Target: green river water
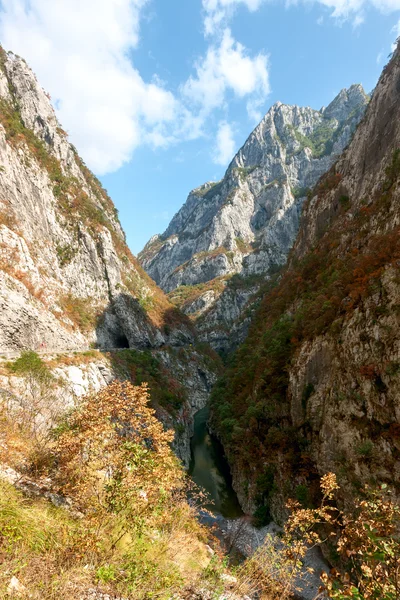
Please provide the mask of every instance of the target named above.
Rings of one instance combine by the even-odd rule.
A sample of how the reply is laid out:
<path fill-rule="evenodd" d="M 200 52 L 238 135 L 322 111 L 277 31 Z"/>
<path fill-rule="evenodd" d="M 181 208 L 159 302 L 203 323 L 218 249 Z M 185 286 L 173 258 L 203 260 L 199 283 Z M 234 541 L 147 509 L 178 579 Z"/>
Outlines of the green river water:
<path fill-rule="evenodd" d="M 189 473 L 196 484 L 207 491 L 211 501 L 207 508 L 216 515 L 221 515 L 226 518 L 235 518 L 244 515 L 232 486 L 232 480 L 228 464 L 224 455 L 223 448 L 217 438 L 209 433 L 207 427 L 207 422 L 210 410 L 206 407 L 195 414 L 194 421 L 194 433 L 191 443 L 191 461 Z"/>

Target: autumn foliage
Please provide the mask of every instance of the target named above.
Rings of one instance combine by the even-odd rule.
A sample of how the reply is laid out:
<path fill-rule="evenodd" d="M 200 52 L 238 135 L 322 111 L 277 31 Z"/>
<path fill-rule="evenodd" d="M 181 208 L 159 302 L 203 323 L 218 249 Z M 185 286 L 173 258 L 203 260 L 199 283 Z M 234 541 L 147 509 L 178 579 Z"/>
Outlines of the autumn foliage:
<path fill-rule="evenodd" d="M 329 192 L 332 212 L 325 228 L 318 233 L 313 247 L 300 258 L 293 252 L 285 269 L 269 282 L 264 288 L 260 306 L 253 320 L 248 337 L 231 361 L 225 375 L 215 387 L 212 394 L 213 424 L 221 436 L 226 450 L 238 468 L 247 473 L 251 464 L 252 474 L 249 488 L 256 503 L 265 506 L 266 497 L 259 480 L 270 466 L 274 468 L 277 451 L 285 462 L 287 473 L 303 474 L 311 482 L 315 482 L 317 475 L 308 450 L 309 438 L 305 429 L 296 428 L 291 424 L 289 389 L 289 374 L 292 362 L 306 342 L 314 340 L 319 336 L 329 336 L 333 343 L 339 343 L 344 324 L 351 319 L 356 310 L 366 311 L 366 304 L 380 294 L 379 304 L 374 309 L 376 319 L 385 311 L 383 280 L 386 274 L 397 270 L 400 258 L 400 231 L 395 213 L 399 173 L 399 153 L 395 151 L 386 170 L 386 178 L 381 190 L 369 199 L 360 200 L 356 206 L 348 198 L 342 207 L 340 192 L 336 187 L 342 185 L 340 176 L 326 175 L 314 192 L 321 203 Z M 373 363 L 361 366 L 354 377 L 364 377 L 382 387 L 379 369 Z M 304 411 L 307 404 L 307 390 L 304 390 L 302 402 Z"/>
<path fill-rule="evenodd" d="M 203 541 L 203 530 L 196 520 L 196 495 L 192 492 L 193 503 L 187 503 L 188 481 L 169 445 L 174 434 L 165 430 L 150 407 L 147 386 L 115 381 L 98 393 L 86 398 L 70 413 L 53 420 L 47 436 L 45 449 L 49 458 L 36 480 L 46 491 L 51 481 L 51 498 L 64 499 L 65 508 L 57 510 L 42 500 L 28 501 L 0 479 L 0 549 L 4 570 L 0 572 L 0 595 L 3 599 L 12 572 L 26 587 L 26 598 L 53 600 L 60 597 L 86 597 L 85 590 L 93 588 L 100 593 L 140 600 L 154 597 L 166 599 L 199 577 L 209 561 Z M 0 438 L 2 442 L 8 415 L 6 410 L 0 423 Z M 19 457 L 24 455 L 25 436 L 19 439 Z M 24 432 L 36 423 L 26 420 Z M 27 360 L 25 359 L 18 374 L 23 375 Z M 2 452 L 1 462 L 10 458 Z M 42 364 L 35 364 L 39 370 L 43 370 Z M 32 372 L 32 360 L 27 367 Z"/>
<path fill-rule="evenodd" d="M 154 519 L 173 491 L 183 484 L 183 473 L 178 467 L 177 460 L 169 447 L 174 433 L 164 430 L 162 425 L 154 416 L 154 410 L 148 406 L 149 398 L 146 384 L 136 388 L 128 382 L 114 382 L 95 396 L 91 397 L 68 418 L 65 429 L 58 438 L 56 448 L 59 459 L 58 478 L 65 493 L 71 495 L 81 510 L 88 516 L 96 518 L 100 512 L 115 513 L 123 516 L 128 526 L 140 525 L 145 517 Z"/>

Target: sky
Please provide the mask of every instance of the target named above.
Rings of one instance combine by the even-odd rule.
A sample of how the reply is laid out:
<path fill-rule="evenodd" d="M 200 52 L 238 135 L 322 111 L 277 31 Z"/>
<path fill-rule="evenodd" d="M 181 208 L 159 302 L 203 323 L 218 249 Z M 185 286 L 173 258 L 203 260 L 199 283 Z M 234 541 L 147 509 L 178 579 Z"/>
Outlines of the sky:
<path fill-rule="evenodd" d="M 360 82 L 368 93 L 373 89 L 392 49 L 393 42 L 400 34 L 400 0 L 0 0 L 0 41 L 4 48 L 24 57 L 50 95 L 59 120 L 86 163 L 98 176 L 116 204 L 131 250 L 137 254 L 152 235 L 163 232 L 192 189 L 207 181 L 220 179 L 234 155 L 272 104 L 277 101 L 320 109 L 328 104 L 342 88 Z"/>

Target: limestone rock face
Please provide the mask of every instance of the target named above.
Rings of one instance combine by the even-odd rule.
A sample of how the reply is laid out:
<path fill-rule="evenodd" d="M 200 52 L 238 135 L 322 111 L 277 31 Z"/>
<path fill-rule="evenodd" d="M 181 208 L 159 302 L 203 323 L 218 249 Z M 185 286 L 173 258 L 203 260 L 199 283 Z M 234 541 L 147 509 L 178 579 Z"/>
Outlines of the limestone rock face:
<path fill-rule="evenodd" d="M 226 285 L 231 275 L 240 274 L 243 279 L 259 276 L 262 280 L 276 267 L 284 264 L 297 234 L 301 209 L 308 191 L 329 168 L 348 144 L 368 102 L 368 98 L 361 85 L 353 85 L 347 90 L 342 90 L 330 105 L 321 111 L 275 103 L 233 159 L 222 181 L 215 183 L 207 183 L 191 192 L 185 204 L 172 220 L 164 234 L 152 237 L 138 257 L 148 274 L 168 293 L 182 286 L 198 286 L 197 297 L 214 290 L 213 281 L 224 278 Z M 228 331 L 215 342 L 214 324 L 227 331 L 233 327 L 238 313 L 227 314 L 225 307 L 231 304 L 232 289 L 228 301 L 220 297 L 223 290 L 219 290 L 210 304 L 210 295 L 206 296 L 207 320 L 201 317 L 198 322 L 199 331 L 203 338 L 222 348 L 228 344 Z M 243 308 L 249 296 L 236 291 L 234 304 Z M 189 302 L 182 306 L 189 315 L 199 310 Z"/>
<path fill-rule="evenodd" d="M 242 506 L 250 512 L 260 504 L 278 519 L 284 517 L 285 499 L 298 493 L 315 494 L 318 479 L 327 472 L 335 472 L 340 482 L 343 503 L 350 503 L 364 485 L 387 483 L 398 496 L 400 483 L 400 323 L 399 319 L 400 293 L 399 267 L 400 263 L 400 52 L 398 48 L 382 75 L 363 118 L 347 148 L 331 168 L 319 181 L 304 206 L 299 231 L 288 263 L 274 289 L 263 297 L 245 342 L 240 348 L 221 386 L 217 386 L 213 402 L 214 428 L 220 435 L 232 465 L 233 478 Z M 265 474 L 274 480 L 273 488 L 260 489 L 260 480 Z M 341 108 L 335 101 L 335 115 Z"/>
<path fill-rule="evenodd" d="M 193 337 L 190 328 L 138 264 L 126 245 L 115 207 L 100 183 L 83 163 L 58 122 L 48 97 L 23 59 L 1 50 L 0 61 L 0 351 L 14 351 L 25 347 L 61 351 L 86 348 L 90 344 L 105 348 L 123 347 L 148 348 L 168 344 L 181 345 L 192 341 Z"/>
<path fill-rule="evenodd" d="M 83 163 L 58 122 L 50 101 L 24 60 L 0 49 L 0 357 L 16 358 L 23 349 L 39 350 L 44 358 L 51 361 L 53 371 L 60 383 L 58 403 L 63 410 L 86 394 L 97 391 L 116 377 L 141 383 L 138 373 L 144 360 L 151 366 L 146 376 L 154 375 L 150 389 L 152 404 L 165 425 L 176 430 L 175 449 L 185 466 L 189 465 L 194 413 L 205 406 L 217 370 L 205 350 L 196 348 L 194 329 L 188 318 L 174 306 L 141 267 L 127 246 L 115 207 L 100 183 Z M 0 386 L 7 394 L 24 395 L 24 380 L 12 375 L 0 375 Z M 164 397 L 179 398 L 178 406 L 160 402 L 160 390 L 165 383 Z M 135 349 L 118 362 L 119 349 Z M 111 353 L 88 353 L 89 345 Z M 117 368 L 122 359 L 125 369 Z"/>

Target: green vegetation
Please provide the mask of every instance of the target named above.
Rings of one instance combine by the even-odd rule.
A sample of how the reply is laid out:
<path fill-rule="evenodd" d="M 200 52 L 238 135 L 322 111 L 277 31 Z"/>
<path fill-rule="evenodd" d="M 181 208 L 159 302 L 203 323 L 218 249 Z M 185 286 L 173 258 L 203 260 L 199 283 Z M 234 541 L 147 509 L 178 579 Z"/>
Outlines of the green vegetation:
<path fill-rule="evenodd" d="M 63 312 L 63 315 L 69 319 L 82 331 L 87 331 L 93 328 L 97 321 L 98 315 L 91 298 L 81 298 L 77 297 L 72 294 L 66 294 L 59 299 L 59 304 Z"/>
<path fill-rule="evenodd" d="M 350 198 L 346 195 L 341 195 L 339 199 L 339 202 L 341 206 L 344 210 L 348 210 L 349 209 L 351 204 L 350 202 Z"/>
<path fill-rule="evenodd" d="M 187 487 L 184 474 L 169 446 L 173 434 L 165 431 L 148 406 L 148 398 L 145 387 L 134 388 L 131 384 L 115 382 L 94 397 L 88 398 L 65 418 L 63 426 L 55 430 L 46 475 L 51 476 L 56 492 L 71 499 L 73 510 L 52 507 L 46 500 L 25 498 L 10 485 L 0 481 L 0 549 L 2 564 L 0 579 L 0 597 L 8 598 L 7 588 L 12 576 L 17 577 L 23 587 L 18 597 L 45 600 L 86 596 L 90 589 L 117 597 L 145 600 L 150 598 L 169 599 L 186 585 L 202 585 L 210 559 L 205 548 L 205 534 L 195 519 L 195 508 L 186 502 Z M 1 437 L 11 446 L 17 444 L 20 453 L 25 440 L 15 437 L 16 431 L 5 412 L 0 420 Z M 0 459 L 10 461 L 3 445 L 0 449 Z"/>
<path fill-rule="evenodd" d="M 241 182 L 244 182 L 249 174 L 250 174 L 260 166 L 258 165 L 252 165 L 254 166 L 246 167 L 237 167 L 233 169 L 233 172 L 238 174 L 239 178 Z"/>
<path fill-rule="evenodd" d="M 253 250 L 252 245 L 241 238 L 236 236 L 235 240 L 238 250 L 243 253 L 248 253 L 252 251 Z"/>
<path fill-rule="evenodd" d="M 292 257 L 287 268 L 265 286 L 263 299 L 250 328 L 249 336 L 233 357 L 226 373 L 214 388 L 211 399 L 213 425 L 220 435 L 228 456 L 234 456 L 237 468 L 245 470 L 248 463 L 254 466 L 253 484 L 274 463 L 278 452 L 288 473 L 299 472 L 304 473 L 311 485 L 317 476 L 307 443 L 308 423 L 298 427 L 292 425 L 288 398 L 289 372 L 292 360 L 305 341 L 324 335 L 339 343 L 343 322 L 352 316 L 353 311 L 379 290 L 382 275 L 389 266 L 396 268 L 400 255 L 400 237 L 398 227 L 392 220 L 392 228 L 387 228 L 388 216 L 392 194 L 400 173 L 399 153 L 395 152 L 387 172 L 386 191 L 367 206 L 361 208 L 352 220 L 346 219 L 342 211 L 337 211 L 337 217 L 326 234 L 322 233 L 314 248 L 299 261 Z M 315 192 L 319 200 L 331 190 L 335 190 L 341 179 L 341 175 L 332 171 L 321 180 Z M 385 390 L 385 383 L 375 365 L 367 365 L 360 373 L 360 384 L 364 376 L 372 379 L 377 394 Z M 304 411 L 314 390 L 310 383 L 303 391 L 302 402 Z M 331 200 L 335 202 L 335 191 Z"/>
<path fill-rule="evenodd" d="M 77 252 L 77 248 L 72 246 L 69 243 L 64 245 L 58 245 L 56 248 L 57 256 L 59 260 L 60 266 L 64 266 L 70 263 L 76 254 Z"/>
<path fill-rule="evenodd" d="M 296 487 L 295 491 L 295 495 L 296 499 L 300 504 L 302 507 L 307 508 L 310 506 L 310 491 L 307 485 L 303 484 L 301 484 Z"/>
<path fill-rule="evenodd" d="M 108 229 L 118 256 L 125 262 L 127 271 L 125 277 L 129 291 L 142 301 L 151 321 L 157 326 L 162 327 L 168 319 L 171 324 L 188 324 L 188 319 L 174 310 L 163 294 L 140 266 L 131 253 L 115 224 L 117 212 L 111 200 L 97 178 L 93 175 L 80 158 L 74 148 L 75 159 L 95 200 L 82 189 L 82 184 L 74 177 L 64 173 L 59 162 L 47 148 L 46 144 L 24 125 L 16 101 L 12 104 L 0 99 L 0 120 L 6 131 L 7 141 L 16 148 L 21 144 L 26 144 L 39 165 L 48 172 L 53 188 L 53 192 L 58 202 L 58 214 L 62 215 L 67 227 L 77 233 L 77 223 L 83 223 L 95 239 L 103 228 Z M 85 331 L 95 323 L 96 315 L 89 300 L 73 299 L 69 297 L 61 298 L 62 307 L 73 322 Z M 57 253 L 61 266 L 68 264 L 74 255 L 74 247 L 58 246 Z M 152 292 L 152 302 L 145 300 L 142 291 L 146 285 Z M 0 221 L 11 224 L 13 220 L 11 215 L 0 213 Z"/>
<path fill-rule="evenodd" d="M 391 161 L 385 172 L 386 176 L 386 180 L 384 186 L 384 191 L 388 193 L 394 183 L 398 180 L 400 173 L 400 149 L 395 149 L 392 155 Z"/>
<path fill-rule="evenodd" d="M 374 443 L 370 440 L 365 440 L 358 445 L 356 449 L 357 454 L 362 457 L 367 458 L 371 458 L 373 453 L 374 447 Z"/>
<path fill-rule="evenodd" d="M 245 289 L 262 284 L 265 280 L 265 276 L 262 274 L 258 275 L 256 274 L 245 276 L 240 275 L 242 274 L 236 273 L 229 278 L 228 283 L 229 288 L 234 290 Z"/>
<path fill-rule="evenodd" d="M 19 358 L 12 362 L 7 363 L 7 368 L 14 374 L 23 376 L 28 374 L 32 374 L 38 377 L 50 377 L 50 372 L 44 362 L 37 353 L 31 350 L 27 350 L 22 352 Z"/>
<path fill-rule="evenodd" d="M 173 414 L 181 408 L 186 398 L 186 394 L 184 389 L 178 381 L 174 377 L 150 351 L 140 351 L 132 349 L 127 349 L 108 355 L 114 367 L 122 376 L 128 375 L 130 380 L 136 385 L 140 385 L 145 382 L 149 385 L 151 399 L 153 404 L 161 406 L 168 410 Z"/>
<path fill-rule="evenodd" d="M 283 179 L 275 179 L 269 182 L 265 185 L 263 187 L 260 192 L 265 191 L 275 186 L 277 186 L 282 187 L 286 181 L 286 177 L 285 179 L 281 178 Z"/>
<path fill-rule="evenodd" d="M 309 193 L 310 189 L 305 187 L 299 187 L 297 188 L 291 188 L 292 195 L 293 195 L 295 199 L 297 199 L 307 197 L 308 193 Z"/>
<path fill-rule="evenodd" d="M 224 594 L 228 558 L 221 550 L 210 557 L 205 543 L 213 543 L 196 518 L 198 495 L 190 486 L 170 447 L 173 434 L 165 430 L 150 407 L 146 384 L 136 388 L 129 383 L 115 381 L 95 395 L 86 398 L 54 425 L 53 421 L 46 421 L 46 410 L 40 417 L 41 425 L 50 426 L 50 443 L 46 448 L 47 460 L 43 461 L 41 473 L 52 492 L 52 498 L 60 502 L 68 498 L 67 508 L 56 508 L 41 497 L 28 498 L 0 479 L 0 550 L 3 567 L 0 574 L 0 596 L 8 599 L 7 589 L 12 576 L 18 578 L 21 599 L 53 600 L 66 597 L 85 597 L 91 588 L 102 594 L 136 600 L 183 598 L 194 593 Z M 323 575 L 323 585 L 328 597 L 336 599 L 370 600 L 395 598 L 398 571 L 400 508 L 385 488 L 376 491 L 364 490 L 349 514 L 339 510 L 335 495 L 338 488 L 335 476 L 330 473 L 321 478 L 319 500 L 316 508 L 311 506 L 309 490 L 304 483 L 295 488 L 296 501 L 288 503 L 289 517 L 283 528 L 281 543 L 269 536 L 252 557 L 231 568 L 235 577 L 228 590 L 239 597 L 248 594 L 264 600 L 291 600 L 303 568 L 303 558 L 311 545 L 322 544 L 333 537 L 334 550 L 342 568 Z M 27 430 L 24 437 L 17 426 L 22 412 L 10 413 L 6 405 L 0 402 L 0 463 L 16 467 L 23 455 L 25 472 L 32 473 L 28 449 L 34 430 Z M 268 523 L 270 502 L 275 488 L 275 471 L 271 466 L 258 478 L 258 524 Z M 16 360 L 18 372 L 27 373 L 44 367 L 33 353 Z M 141 363 L 148 365 L 148 356 Z"/>
<path fill-rule="evenodd" d="M 99 225 L 106 226 L 115 236 L 115 229 L 110 220 L 110 215 L 106 213 L 104 209 L 99 208 L 82 188 L 81 184 L 75 177 L 64 174 L 59 161 L 48 150 L 45 143 L 37 137 L 33 131 L 25 127 L 15 100 L 15 106 L 3 99 L 0 102 L 0 120 L 6 131 L 6 138 L 10 144 L 16 147 L 22 143 L 26 144 L 41 167 L 47 170 L 52 183 L 54 196 L 58 199 L 59 207 L 66 220 L 70 222 L 73 215 L 84 222 L 92 232 L 97 231 Z M 109 211 L 113 208 L 112 203 L 93 176 L 89 177 L 89 171 L 75 155 L 92 191 L 103 207 Z"/>
<path fill-rule="evenodd" d="M 225 289 L 227 277 L 223 276 L 214 279 L 207 282 L 194 285 L 184 285 L 180 286 L 168 294 L 168 298 L 173 304 L 181 309 L 188 306 L 207 291 L 213 291 L 217 294 L 219 294 Z"/>
<path fill-rule="evenodd" d="M 306 147 L 311 149 L 314 158 L 319 158 L 328 154 L 332 151 L 333 143 L 334 143 L 333 138 L 335 131 L 334 121 L 326 121 L 317 126 L 309 136 L 306 136 L 289 124 L 288 129 L 294 134 L 302 149 Z"/>
<path fill-rule="evenodd" d="M 275 471 L 273 467 L 268 467 L 264 473 L 257 478 L 257 495 L 255 499 L 257 507 L 254 513 L 254 522 L 257 527 L 261 527 L 270 523 L 272 519 L 270 502 L 274 492 L 276 491 L 275 478 Z"/>
<path fill-rule="evenodd" d="M 220 181 L 216 181 L 218 182 L 210 182 L 208 186 L 204 186 L 202 190 L 199 188 L 195 190 L 195 195 L 203 198 L 204 197 L 208 195 L 211 191 L 212 190 L 222 182 Z"/>
<path fill-rule="evenodd" d="M 139 260 L 149 260 L 158 253 L 164 244 L 165 240 L 159 237 L 150 242 L 148 242 L 142 251 L 138 255 Z"/>

